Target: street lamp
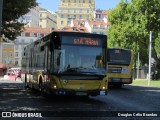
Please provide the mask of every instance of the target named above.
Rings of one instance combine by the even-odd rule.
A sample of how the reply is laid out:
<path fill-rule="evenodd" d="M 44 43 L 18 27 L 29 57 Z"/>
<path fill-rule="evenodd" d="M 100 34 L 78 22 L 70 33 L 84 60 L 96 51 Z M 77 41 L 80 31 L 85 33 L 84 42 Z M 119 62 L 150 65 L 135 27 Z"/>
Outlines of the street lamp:
<path fill-rule="evenodd" d="M 148 77 L 148 86 L 150 86 L 151 72 L 151 63 L 152 49 L 152 31 L 150 31 L 150 36 L 149 49 L 149 66 L 148 70 L 149 68 L 148 72 L 149 76 Z"/>

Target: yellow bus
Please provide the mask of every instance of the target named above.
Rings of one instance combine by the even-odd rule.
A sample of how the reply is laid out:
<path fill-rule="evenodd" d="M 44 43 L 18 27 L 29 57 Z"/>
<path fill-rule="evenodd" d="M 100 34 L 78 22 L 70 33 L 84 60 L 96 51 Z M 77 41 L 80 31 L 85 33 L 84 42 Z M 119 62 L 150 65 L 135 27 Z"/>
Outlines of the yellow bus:
<path fill-rule="evenodd" d="M 109 85 L 113 85 L 117 87 L 122 87 L 123 84 L 131 84 L 133 79 L 133 51 L 128 49 L 114 48 L 110 48 L 108 49 L 109 53 L 109 59 L 110 61 L 108 63 L 108 77 Z"/>
<path fill-rule="evenodd" d="M 53 32 L 42 38 L 25 47 L 23 52 L 22 63 L 22 69 L 21 78 L 24 82 L 26 87 L 30 87 L 38 90 L 43 93 L 58 95 L 71 95 L 88 96 L 107 95 L 108 91 L 107 63 L 107 35 L 102 35 L 87 33 L 78 32 L 58 31 L 53 31 Z"/>

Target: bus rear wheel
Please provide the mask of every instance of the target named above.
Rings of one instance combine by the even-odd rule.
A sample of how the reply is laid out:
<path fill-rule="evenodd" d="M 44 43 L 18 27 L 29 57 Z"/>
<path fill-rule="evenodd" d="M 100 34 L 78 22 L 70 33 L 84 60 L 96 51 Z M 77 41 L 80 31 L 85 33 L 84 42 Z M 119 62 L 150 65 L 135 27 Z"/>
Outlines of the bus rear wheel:
<path fill-rule="evenodd" d="M 24 87 L 27 88 L 29 88 L 29 86 L 27 82 L 27 74 L 25 74 L 25 83 Z"/>

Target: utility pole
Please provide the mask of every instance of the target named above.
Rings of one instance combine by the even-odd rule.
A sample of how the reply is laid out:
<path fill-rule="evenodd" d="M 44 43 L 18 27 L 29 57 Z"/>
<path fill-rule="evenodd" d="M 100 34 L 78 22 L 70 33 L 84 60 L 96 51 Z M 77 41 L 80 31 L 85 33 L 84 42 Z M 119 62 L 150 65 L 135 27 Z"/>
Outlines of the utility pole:
<path fill-rule="evenodd" d="M 150 31 L 150 36 L 149 49 L 149 66 L 148 70 L 149 68 L 149 72 L 148 75 L 149 73 L 148 80 L 148 86 L 150 86 L 151 72 L 151 62 L 152 48 L 152 31 Z"/>
<path fill-rule="evenodd" d="M 1 37 L 2 25 L 2 16 L 3 4 L 3 0 L 0 0 L 0 39 Z"/>

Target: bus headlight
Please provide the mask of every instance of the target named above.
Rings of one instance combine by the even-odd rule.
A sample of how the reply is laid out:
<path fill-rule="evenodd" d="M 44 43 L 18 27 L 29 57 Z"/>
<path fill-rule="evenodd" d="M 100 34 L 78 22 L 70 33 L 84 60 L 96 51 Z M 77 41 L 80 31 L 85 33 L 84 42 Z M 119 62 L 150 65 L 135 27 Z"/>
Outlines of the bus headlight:
<path fill-rule="evenodd" d="M 105 86 L 103 86 L 102 89 L 105 90 Z"/>
<path fill-rule="evenodd" d="M 58 86 L 54 85 L 54 89 L 58 88 L 56 87 Z"/>

